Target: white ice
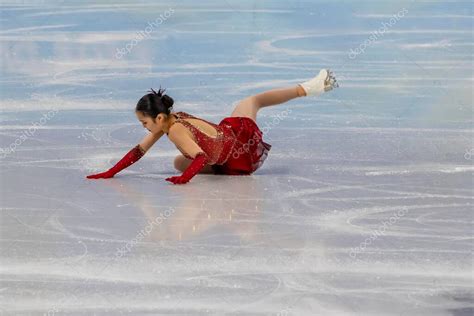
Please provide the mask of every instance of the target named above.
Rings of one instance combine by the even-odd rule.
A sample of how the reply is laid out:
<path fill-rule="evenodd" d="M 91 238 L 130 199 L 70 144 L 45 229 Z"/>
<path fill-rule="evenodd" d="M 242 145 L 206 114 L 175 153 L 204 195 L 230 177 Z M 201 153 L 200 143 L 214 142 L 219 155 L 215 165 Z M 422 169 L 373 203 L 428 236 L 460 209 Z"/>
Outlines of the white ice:
<path fill-rule="evenodd" d="M 427 315 L 472 315 L 474 310 L 472 241 L 473 201 L 472 3 L 461 1 L 385 1 L 381 2 L 261 1 L 128 1 L 119 2 L 3 1 L 1 19 L 1 116 L 0 120 L 1 198 L 1 256 L 0 312 L 5 315 Z M 178 151 L 164 136 L 139 162 L 108 180 L 87 180 L 85 176 L 111 167 L 147 133 L 135 118 L 134 105 L 149 88 L 163 86 L 176 101 L 175 108 L 217 122 L 230 114 L 236 102 L 249 95 L 302 82 L 328 66 L 335 72 L 341 87 L 318 98 L 303 98 L 259 111 L 258 122 L 272 148 L 264 166 L 250 177 L 199 175 L 186 185 L 174 186 L 163 179 L 176 174 L 172 162 Z M 397 14 L 403 15 L 374 40 L 369 37 Z M 152 21 L 156 25 L 146 37 L 138 39 Z M 116 53 L 127 46 L 132 49 L 123 56 Z M 365 42 L 364 52 L 350 55 Z"/>

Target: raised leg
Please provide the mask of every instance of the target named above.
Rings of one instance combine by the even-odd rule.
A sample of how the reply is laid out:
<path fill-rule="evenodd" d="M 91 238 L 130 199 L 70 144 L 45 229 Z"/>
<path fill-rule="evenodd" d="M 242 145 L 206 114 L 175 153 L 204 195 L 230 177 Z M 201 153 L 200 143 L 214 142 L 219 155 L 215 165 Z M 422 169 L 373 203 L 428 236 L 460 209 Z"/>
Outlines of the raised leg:
<path fill-rule="evenodd" d="M 318 96 L 322 93 L 326 92 L 338 87 L 337 81 L 332 72 L 328 69 L 321 69 L 318 75 L 311 79 L 295 86 L 284 88 L 270 90 L 259 94 L 248 97 L 239 102 L 231 114 L 232 117 L 242 116 L 252 118 L 256 123 L 256 118 L 258 110 L 264 107 L 283 103 L 295 98 L 305 96 Z"/>
<path fill-rule="evenodd" d="M 231 114 L 231 117 L 236 117 L 240 116 L 244 117 L 248 117 L 252 119 L 256 122 L 256 118 L 258 110 L 264 107 L 283 103 L 298 97 L 306 96 L 304 89 L 299 85 L 290 87 L 270 90 L 246 98 L 242 100 L 237 104 L 235 108 Z"/>
<path fill-rule="evenodd" d="M 182 155 L 178 155 L 177 157 L 176 155 L 174 162 L 174 166 L 177 170 L 182 172 L 189 166 L 192 161 Z M 206 165 L 206 166 L 198 172 L 201 174 L 212 174 L 214 173 L 212 168 L 210 165 Z"/>

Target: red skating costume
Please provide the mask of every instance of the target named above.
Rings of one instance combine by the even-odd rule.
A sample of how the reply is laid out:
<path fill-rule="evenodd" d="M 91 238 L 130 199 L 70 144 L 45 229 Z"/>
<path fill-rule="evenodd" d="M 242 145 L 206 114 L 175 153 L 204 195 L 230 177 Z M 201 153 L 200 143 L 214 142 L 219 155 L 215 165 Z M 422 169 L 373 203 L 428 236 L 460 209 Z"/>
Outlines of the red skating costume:
<path fill-rule="evenodd" d="M 179 112 L 173 113 L 177 118 L 174 123 L 179 122 L 189 129 L 194 136 L 194 140 L 207 155 L 208 160 L 207 163 L 210 164 L 215 174 L 240 175 L 248 175 L 254 172 L 262 165 L 266 158 L 271 147 L 268 143 L 264 142 L 262 138 L 263 134 L 257 125 L 252 119 L 245 117 L 225 117 L 218 125 L 203 119 L 196 117 L 185 112 Z M 187 118 L 197 119 L 207 123 L 214 127 L 217 132 L 217 137 L 212 137 L 207 135 L 191 123 L 185 120 Z M 189 159 L 194 159 L 183 152 L 180 150 L 185 157 Z"/>

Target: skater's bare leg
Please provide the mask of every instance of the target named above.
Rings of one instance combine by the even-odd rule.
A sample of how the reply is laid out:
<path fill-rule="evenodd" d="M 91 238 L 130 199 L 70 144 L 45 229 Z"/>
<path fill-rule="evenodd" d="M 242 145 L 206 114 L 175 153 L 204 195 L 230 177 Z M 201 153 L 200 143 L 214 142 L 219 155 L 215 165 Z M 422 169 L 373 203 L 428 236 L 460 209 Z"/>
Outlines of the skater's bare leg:
<path fill-rule="evenodd" d="M 248 117 L 256 121 L 257 111 L 263 107 L 280 104 L 291 100 L 298 97 L 302 97 L 306 95 L 304 90 L 300 85 L 295 86 L 284 88 L 269 90 L 246 98 L 239 102 L 232 113 L 230 117 L 237 117 L 239 116 Z"/>
<path fill-rule="evenodd" d="M 193 161 L 189 159 L 182 155 L 179 155 L 175 157 L 174 163 L 174 167 L 179 171 L 184 172 L 191 163 Z M 209 165 L 205 165 L 199 172 L 199 173 L 206 174 L 210 173 L 212 174 L 214 173 L 212 167 Z"/>
<path fill-rule="evenodd" d="M 269 106 L 283 103 L 298 97 L 309 96 L 318 96 L 323 93 L 329 91 L 338 86 L 332 72 L 327 69 L 322 69 L 316 77 L 295 86 L 270 90 L 246 98 L 239 102 L 231 114 L 231 117 L 248 117 L 256 122 L 256 117 L 259 109 Z"/>

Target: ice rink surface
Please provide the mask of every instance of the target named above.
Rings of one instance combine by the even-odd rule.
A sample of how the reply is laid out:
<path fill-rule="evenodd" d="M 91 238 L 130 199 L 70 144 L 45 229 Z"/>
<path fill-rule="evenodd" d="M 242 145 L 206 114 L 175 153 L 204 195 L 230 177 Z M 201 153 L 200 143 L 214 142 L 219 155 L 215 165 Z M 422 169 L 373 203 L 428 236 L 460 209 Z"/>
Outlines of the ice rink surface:
<path fill-rule="evenodd" d="M 3 1 L 1 12 L 1 191 L 1 265 L 0 310 L 2 315 L 341 315 L 472 315 L 474 309 L 472 240 L 473 210 L 472 22 L 473 14 L 470 1 L 386 1 L 380 2 L 261 1 L 89 2 Z M 136 102 L 150 88 L 164 87 L 176 101 L 174 111 L 184 111 L 217 122 L 231 113 L 235 103 L 248 95 L 305 81 L 329 66 L 335 73 L 341 87 L 318 98 L 302 98 L 260 111 L 258 122 L 272 148 L 264 166 L 250 177 L 199 175 L 180 187 L 163 180 L 177 173 L 172 166 L 177 150 L 165 136 L 138 162 L 109 180 L 87 180 L 84 176 L 110 168 L 147 134 L 133 113 Z"/>

